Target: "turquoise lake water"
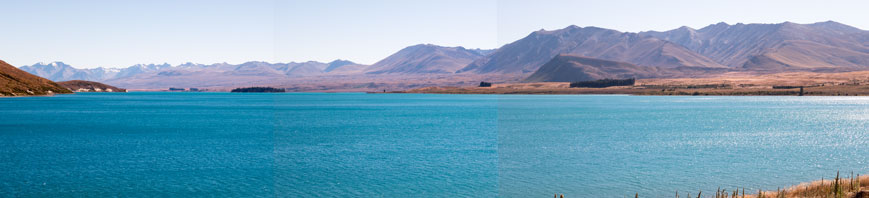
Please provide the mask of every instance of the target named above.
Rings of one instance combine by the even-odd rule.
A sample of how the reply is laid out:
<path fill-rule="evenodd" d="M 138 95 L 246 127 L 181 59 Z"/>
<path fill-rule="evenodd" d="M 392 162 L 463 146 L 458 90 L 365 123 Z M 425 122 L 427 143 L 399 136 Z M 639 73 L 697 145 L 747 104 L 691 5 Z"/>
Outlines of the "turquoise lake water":
<path fill-rule="evenodd" d="M 241 197 L 548 197 L 557 192 L 568 197 L 623 197 L 637 193 L 642 197 L 673 197 L 677 189 L 681 194 L 744 186 L 749 193 L 759 188 L 771 189 L 834 176 L 836 171 L 869 174 L 869 97 L 693 97 L 598 95 L 458 95 L 323 93 L 250 94 L 230 93 L 82 93 L 49 97 L 0 98 L 0 196 L 49 197 L 67 196 L 180 197 L 200 196 Z"/>

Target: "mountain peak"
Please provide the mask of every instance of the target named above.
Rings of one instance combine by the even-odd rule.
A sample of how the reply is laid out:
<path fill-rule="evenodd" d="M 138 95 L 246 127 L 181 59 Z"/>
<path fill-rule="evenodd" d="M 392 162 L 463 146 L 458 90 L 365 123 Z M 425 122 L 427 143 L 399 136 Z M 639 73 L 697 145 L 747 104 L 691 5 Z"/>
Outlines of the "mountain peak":
<path fill-rule="evenodd" d="M 47 63 L 43 62 L 39 62 L 33 65 L 37 65 L 52 66 L 56 67 L 59 66 L 66 66 L 68 65 L 60 61 L 52 61 L 54 62 Z"/>
<path fill-rule="evenodd" d="M 830 20 L 826 21 L 813 23 L 812 24 L 808 24 L 808 26 L 821 28 L 825 28 L 833 30 L 840 31 L 847 33 L 863 32 L 864 30 L 851 26 L 834 21 Z"/>
<path fill-rule="evenodd" d="M 249 62 L 245 62 L 240 65 L 243 65 L 260 64 L 269 64 L 268 62 L 260 61 L 247 61 Z M 188 64 L 184 64 L 186 65 L 190 65 L 193 63 L 186 63 Z"/>
<path fill-rule="evenodd" d="M 424 44 L 418 44 L 406 47 L 401 49 L 400 51 L 417 51 L 422 50 L 426 51 L 431 50 L 435 50 L 441 48 L 449 48 L 447 47 L 442 46 L 426 43 L 422 43 Z"/>
<path fill-rule="evenodd" d="M 592 26 L 586 27 L 585 28 L 575 25 L 570 25 L 566 27 L 561 29 L 557 29 L 551 30 L 541 29 L 537 31 L 532 32 L 531 35 L 540 34 L 550 34 L 568 32 L 572 32 L 578 30 L 586 29 L 591 28 L 597 28 Z"/>
<path fill-rule="evenodd" d="M 687 26 L 682 26 L 676 29 L 681 30 L 696 30 L 692 28 Z"/>
<path fill-rule="evenodd" d="M 582 34 L 583 33 L 598 33 L 602 32 L 615 33 L 624 33 L 619 31 L 610 29 L 592 26 L 581 27 L 574 25 L 569 26 L 562 29 L 550 30 L 549 31 L 541 29 L 540 31 L 536 31 L 528 36 L 535 35 L 539 36 L 544 35 L 559 35 L 563 36 L 576 34 L 578 33 Z"/>
<path fill-rule="evenodd" d="M 684 32 L 691 35 L 696 34 L 696 32 L 697 30 L 687 26 L 682 26 L 672 31 L 683 32 Z"/>
<path fill-rule="evenodd" d="M 332 61 L 327 64 L 343 63 L 354 63 L 354 62 L 347 60 L 340 59 L 336 59 Z"/>
<path fill-rule="evenodd" d="M 822 25 L 843 25 L 847 26 L 847 25 L 831 20 L 826 21 L 813 23 L 811 24 L 815 25 L 813 24 Z"/>
<path fill-rule="evenodd" d="M 793 22 L 787 21 L 786 21 L 784 22 L 779 24 L 779 25 L 784 26 L 798 26 L 801 25 Z"/>
<path fill-rule="evenodd" d="M 353 62 L 348 60 L 337 59 L 326 64 L 329 65 L 322 71 L 326 72 L 330 72 L 338 68 L 348 65 L 352 65 L 357 64 Z"/>
<path fill-rule="evenodd" d="M 416 48 L 433 47 L 442 47 L 440 46 L 428 43 L 420 43 L 422 44 L 418 44 L 406 47 L 407 48 Z"/>
<path fill-rule="evenodd" d="M 699 30 L 703 30 L 714 29 L 726 28 L 730 26 L 732 26 L 731 25 L 725 22 L 718 22 L 720 23 L 711 24 L 704 27 Z"/>
<path fill-rule="evenodd" d="M 419 44 L 402 49 L 386 58 L 375 63 L 366 69 L 365 73 L 374 74 L 397 73 L 413 73 L 417 74 L 424 73 L 453 73 L 465 66 L 474 60 L 483 56 L 480 52 L 465 49 L 464 47 L 447 47 L 429 44 Z"/>
<path fill-rule="evenodd" d="M 27 65 L 21 67 L 42 67 L 61 68 L 66 68 L 71 67 L 71 66 L 60 61 L 55 61 L 53 62 L 48 62 L 50 63 L 43 62 L 39 62 L 31 65 Z"/>

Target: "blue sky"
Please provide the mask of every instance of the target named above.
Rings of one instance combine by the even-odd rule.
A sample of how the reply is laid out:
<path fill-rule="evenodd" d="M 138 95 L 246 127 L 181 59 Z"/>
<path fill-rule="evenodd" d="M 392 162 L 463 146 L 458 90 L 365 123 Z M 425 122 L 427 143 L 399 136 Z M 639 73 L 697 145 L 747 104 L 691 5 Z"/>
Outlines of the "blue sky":
<path fill-rule="evenodd" d="M 140 63 L 169 63 L 174 65 L 186 62 L 206 63 L 259 61 L 282 62 L 312 60 L 326 62 L 336 59 L 346 59 L 366 64 L 371 64 L 407 46 L 422 43 L 473 48 L 495 48 L 523 37 L 533 31 L 541 29 L 558 29 L 573 24 L 581 26 L 596 26 L 631 32 L 674 29 L 684 25 L 696 28 L 719 22 L 736 23 L 778 23 L 786 21 L 805 23 L 833 20 L 867 30 L 869 25 L 868 1 L 850 0 L 811 1 L 803 0 L 766 0 L 700 1 L 696 0 L 624 1 L 616 0 L 600 1 L 539 0 L 535 1 L 503 0 L 395 0 L 339 1 L 321 0 L 292 1 L 270 0 L 224 1 L 172 1 L 164 0 L 142 1 L 86 1 L 15 1 L 3 0 L 0 15 L 0 59 L 17 66 L 41 62 L 62 61 L 79 68 L 110 67 L 124 67 Z"/>

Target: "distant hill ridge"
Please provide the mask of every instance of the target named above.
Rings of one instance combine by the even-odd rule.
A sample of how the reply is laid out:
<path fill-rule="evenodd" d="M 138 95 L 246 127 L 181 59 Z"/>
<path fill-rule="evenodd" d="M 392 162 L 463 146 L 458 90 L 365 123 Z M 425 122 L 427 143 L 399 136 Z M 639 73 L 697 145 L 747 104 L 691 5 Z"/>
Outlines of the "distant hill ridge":
<path fill-rule="evenodd" d="M 337 60 L 327 63 L 323 63 L 314 61 L 302 62 L 278 63 L 271 63 L 259 61 L 251 61 L 236 65 L 224 63 L 217 63 L 208 65 L 204 64 L 188 63 L 172 66 L 166 63 L 160 64 L 139 64 L 124 68 L 106 68 L 78 69 L 62 62 L 40 63 L 22 66 L 18 68 L 29 73 L 56 81 L 82 80 L 103 82 L 128 78 L 134 78 L 138 75 L 160 75 L 164 76 L 183 75 L 195 72 L 221 72 L 227 75 L 267 75 L 271 74 L 291 77 L 294 76 L 304 76 L 321 75 L 335 70 L 339 70 L 345 66 L 359 65 L 346 60 Z"/>

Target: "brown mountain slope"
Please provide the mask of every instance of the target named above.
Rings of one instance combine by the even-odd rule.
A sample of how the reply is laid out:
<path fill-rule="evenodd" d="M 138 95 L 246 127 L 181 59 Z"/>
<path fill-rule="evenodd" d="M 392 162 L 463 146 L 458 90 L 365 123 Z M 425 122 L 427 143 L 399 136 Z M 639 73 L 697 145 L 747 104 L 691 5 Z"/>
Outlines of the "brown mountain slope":
<path fill-rule="evenodd" d="M 39 95 L 48 95 L 56 93 L 58 94 L 65 93 L 73 93 L 50 80 L 33 75 L 8 64 L 4 61 L 0 60 L 0 96 L 16 96 Z"/>
<path fill-rule="evenodd" d="M 609 78 L 612 79 L 637 78 L 651 78 L 663 76 L 673 76 L 679 73 L 674 70 L 656 67 L 652 67 L 638 66 L 633 64 L 622 62 L 605 60 L 579 56 L 573 55 L 558 55 L 542 66 L 534 73 L 524 80 L 527 82 L 569 82 L 584 81 Z"/>
<path fill-rule="evenodd" d="M 75 80 L 68 81 L 58 82 L 59 85 L 75 92 L 126 92 L 126 90 L 124 89 L 112 86 L 97 82 L 89 81 Z"/>
<path fill-rule="evenodd" d="M 822 71 L 837 70 L 869 69 L 869 64 L 866 60 L 869 56 L 869 32 L 839 23 L 831 21 L 808 24 L 799 24 L 787 22 L 776 24 L 740 24 L 731 25 L 724 23 L 720 23 L 708 26 L 698 30 L 685 27 L 664 32 L 642 32 L 641 35 L 651 36 L 672 42 L 684 46 L 717 62 L 735 68 L 743 68 L 751 70 L 769 71 L 806 70 L 818 70 Z"/>
<path fill-rule="evenodd" d="M 421 44 L 407 47 L 384 59 L 366 68 L 365 72 L 369 74 L 402 73 L 422 74 L 427 73 L 453 73 L 475 60 L 484 57 L 480 52 L 466 49 L 462 47 L 445 47 L 427 44 Z"/>
<path fill-rule="evenodd" d="M 369 67 L 369 65 L 355 64 L 356 63 L 353 64 L 343 65 L 339 67 L 330 69 L 328 72 L 329 75 L 353 75 L 362 74 L 365 69 Z"/>
<path fill-rule="evenodd" d="M 869 53 L 855 51 L 844 48 L 831 46 L 808 41 L 786 41 L 781 44 L 764 52 L 762 54 L 750 57 L 748 61 L 743 64 L 743 68 L 756 71 L 778 72 L 791 71 L 847 71 L 864 70 L 869 67 Z"/>
<path fill-rule="evenodd" d="M 458 72 L 485 73 L 530 73 L 536 71 L 539 67 L 559 54 L 568 54 L 630 63 L 641 66 L 653 66 L 674 68 L 679 67 L 697 67 L 720 68 L 725 67 L 705 57 L 676 44 L 649 36 L 644 36 L 634 33 L 625 33 L 608 29 L 593 27 L 584 27 L 570 26 L 563 29 L 551 31 L 536 31 L 524 38 L 509 44 L 505 45 L 483 59 L 476 60 Z"/>

